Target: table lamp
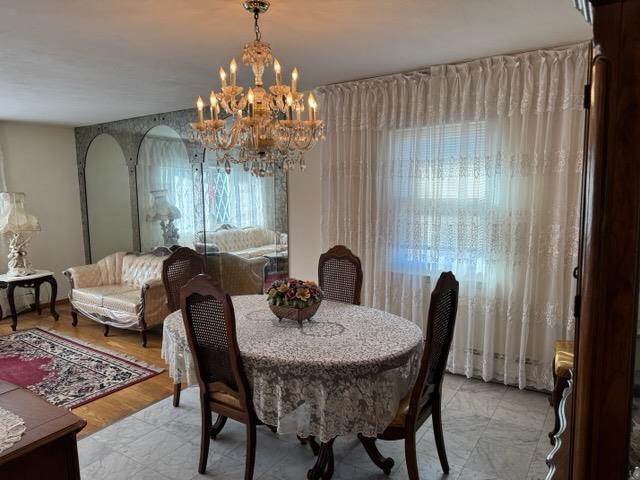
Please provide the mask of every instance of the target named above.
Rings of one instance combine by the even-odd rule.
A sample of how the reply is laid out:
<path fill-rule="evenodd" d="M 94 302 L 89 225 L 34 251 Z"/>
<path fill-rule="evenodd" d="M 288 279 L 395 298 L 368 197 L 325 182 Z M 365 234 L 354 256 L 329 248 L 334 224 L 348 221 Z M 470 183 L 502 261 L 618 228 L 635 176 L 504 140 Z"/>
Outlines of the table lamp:
<path fill-rule="evenodd" d="M 25 194 L 18 192 L 0 192 L 0 234 L 7 235 L 12 235 L 11 239 L 9 243 L 10 249 L 8 256 L 8 276 L 26 276 L 36 272 L 32 267 L 30 262 L 27 257 L 26 247 L 30 240 L 33 233 L 41 230 L 39 223 L 36 217 L 26 212 L 24 204 Z"/>
<path fill-rule="evenodd" d="M 180 218 L 181 214 L 178 208 L 170 203 L 167 198 L 167 189 L 159 189 L 150 192 L 153 198 L 152 206 L 147 214 L 147 221 L 152 222 L 158 221 L 162 230 L 164 243 L 165 246 L 171 246 L 177 244 L 179 239 L 179 235 L 178 230 L 173 221 Z"/>

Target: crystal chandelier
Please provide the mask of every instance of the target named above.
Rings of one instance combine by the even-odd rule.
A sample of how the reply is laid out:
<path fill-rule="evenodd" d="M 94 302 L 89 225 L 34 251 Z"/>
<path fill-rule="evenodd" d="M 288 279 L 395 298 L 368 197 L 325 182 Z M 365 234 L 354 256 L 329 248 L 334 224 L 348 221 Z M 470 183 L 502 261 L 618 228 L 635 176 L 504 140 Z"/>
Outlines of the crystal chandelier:
<path fill-rule="evenodd" d="M 225 172 L 230 173 L 232 164 L 241 164 L 246 172 L 250 170 L 255 176 L 272 176 L 278 168 L 286 171 L 295 166 L 305 169 L 304 153 L 311 149 L 324 135 L 324 123 L 317 118 L 317 104 L 312 92 L 307 96 L 308 112 L 303 120 L 305 94 L 297 89 L 298 72 L 295 67 L 291 74 L 291 85 L 282 84 L 282 68 L 277 59 L 273 57 L 270 45 L 262 40 L 258 22 L 260 14 L 268 10 L 270 3 L 266 0 L 250 0 L 243 3 L 244 8 L 254 15 L 255 40 L 245 45 L 242 57 L 243 64 L 251 66 L 254 77 L 254 85 L 245 94 L 243 88 L 237 85 L 237 64 L 235 58 L 230 61 L 228 81 L 224 67 L 219 69 L 221 88 L 218 92 L 211 91 L 209 98 L 210 102 L 205 116 L 205 104 L 200 96 L 196 101 L 197 121 L 191 124 L 194 139 L 211 151 L 216 151 L 217 166 L 224 166 Z M 264 69 L 272 64 L 275 72 L 275 84 L 265 90 L 263 80 Z M 228 117 L 227 121 L 220 117 Z"/>

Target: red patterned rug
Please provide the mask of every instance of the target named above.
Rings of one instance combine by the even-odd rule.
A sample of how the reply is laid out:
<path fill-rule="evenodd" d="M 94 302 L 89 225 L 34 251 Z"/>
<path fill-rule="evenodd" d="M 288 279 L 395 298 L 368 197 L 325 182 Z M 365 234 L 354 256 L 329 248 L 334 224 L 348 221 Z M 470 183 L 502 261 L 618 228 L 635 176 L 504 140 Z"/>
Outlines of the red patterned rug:
<path fill-rule="evenodd" d="M 102 349 L 47 331 L 36 328 L 17 332 L 4 336 L 0 336 L 0 379 L 13 383 L 26 388 L 57 406 L 73 408 L 94 400 L 159 374 L 162 369 L 145 364 L 122 354 Z"/>

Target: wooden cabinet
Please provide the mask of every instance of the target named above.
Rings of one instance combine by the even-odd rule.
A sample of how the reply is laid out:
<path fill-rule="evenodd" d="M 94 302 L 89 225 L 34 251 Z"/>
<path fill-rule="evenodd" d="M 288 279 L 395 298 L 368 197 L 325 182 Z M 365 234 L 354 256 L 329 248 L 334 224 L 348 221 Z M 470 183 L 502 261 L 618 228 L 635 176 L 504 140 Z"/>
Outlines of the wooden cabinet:
<path fill-rule="evenodd" d="M 29 391 L 0 380 L 0 406 L 25 420 L 26 431 L 18 442 L 0 454 L 0 480 L 70 480 L 80 479 L 76 439 L 76 434 L 86 425 L 85 421 L 66 410 L 52 405 Z"/>

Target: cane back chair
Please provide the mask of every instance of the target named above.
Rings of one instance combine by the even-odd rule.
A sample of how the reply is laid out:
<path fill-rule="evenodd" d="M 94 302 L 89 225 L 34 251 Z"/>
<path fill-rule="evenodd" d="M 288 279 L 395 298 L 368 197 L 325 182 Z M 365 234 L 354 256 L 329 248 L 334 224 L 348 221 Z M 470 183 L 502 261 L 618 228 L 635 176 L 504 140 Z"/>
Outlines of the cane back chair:
<path fill-rule="evenodd" d="M 346 247 L 342 245 L 337 245 L 321 255 L 319 260 L 318 273 L 319 285 L 324 294 L 325 299 L 360 305 L 363 274 L 360 259 L 356 256 Z"/>
<path fill-rule="evenodd" d="M 239 347 L 237 342 L 235 314 L 230 297 L 207 275 L 202 274 L 197 276 L 181 289 L 181 305 L 187 338 L 193 359 L 200 390 L 201 416 L 202 421 L 201 434 L 201 446 L 198 472 L 202 474 L 206 470 L 210 441 L 219 433 L 227 419 L 231 418 L 246 425 L 246 441 L 245 480 L 251 480 L 253 476 L 256 447 L 256 426 L 258 422 L 254 409 L 247 378 L 242 366 Z M 212 425 L 212 411 L 219 415 L 216 425 Z"/>
<path fill-rule="evenodd" d="M 171 255 L 163 262 L 162 271 L 162 279 L 166 293 L 168 307 L 170 312 L 174 312 L 180 309 L 180 289 L 190 280 L 199 274 L 205 273 L 206 269 L 206 261 L 204 257 L 188 247 L 176 247 L 171 247 Z M 179 404 L 181 389 L 181 383 L 174 383 L 173 404 L 176 408 Z"/>
<path fill-rule="evenodd" d="M 446 453 L 443 434 L 441 409 L 442 383 L 447 360 L 453 336 L 457 310 L 459 285 L 452 272 L 444 272 L 440 277 L 431 295 L 426 338 L 418 377 L 411 391 L 401 402 L 395 417 L 383 433 L 377 436 L 382 440 L 404 440 L 407 469 L 410 480 L 419 480 L 416 452 L 415 433 L 431 415 L 436 446 L 442 468 L 445 473 L 450 472 Z M 370 458 L 388 475 L 394 463 L 391 458 L 384 458 L 378 450 L 374 438 L 359 436 Z"/>

